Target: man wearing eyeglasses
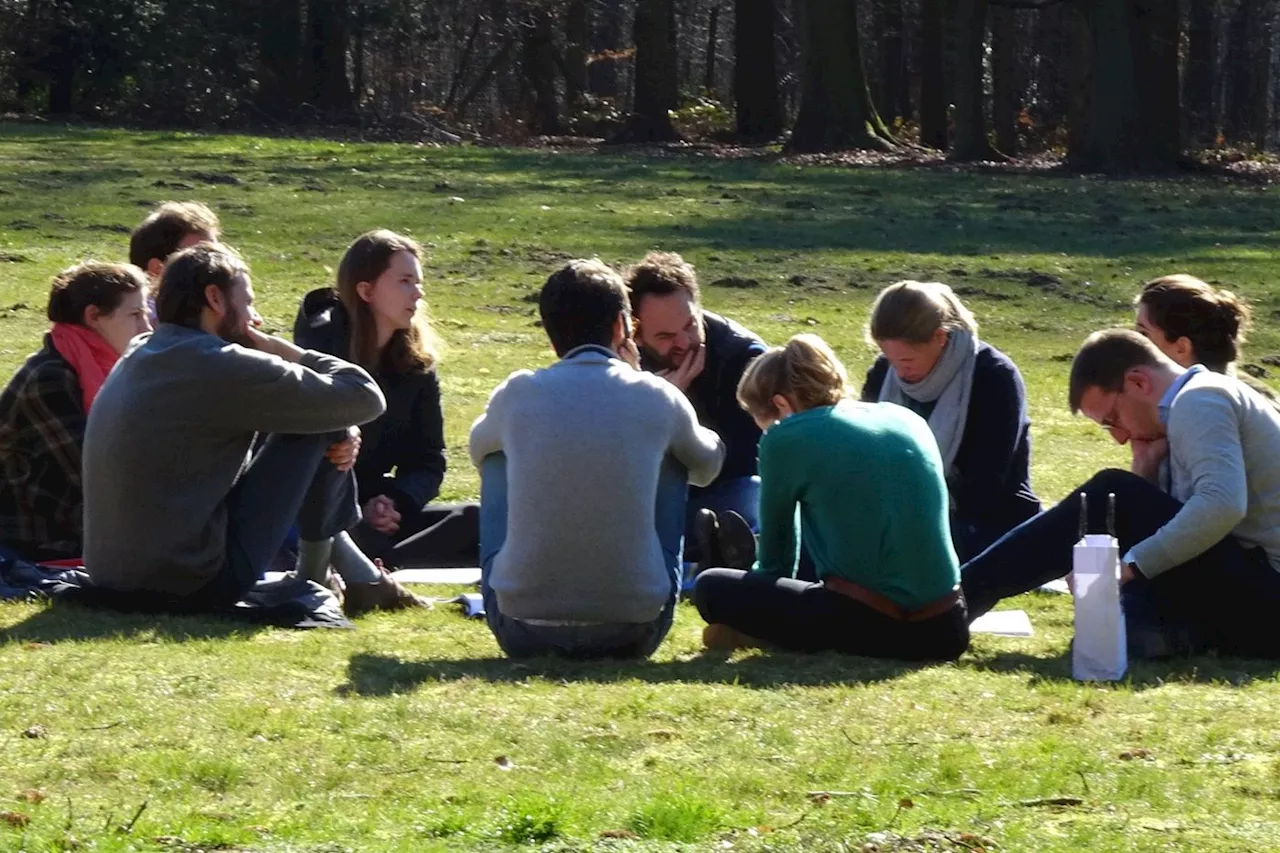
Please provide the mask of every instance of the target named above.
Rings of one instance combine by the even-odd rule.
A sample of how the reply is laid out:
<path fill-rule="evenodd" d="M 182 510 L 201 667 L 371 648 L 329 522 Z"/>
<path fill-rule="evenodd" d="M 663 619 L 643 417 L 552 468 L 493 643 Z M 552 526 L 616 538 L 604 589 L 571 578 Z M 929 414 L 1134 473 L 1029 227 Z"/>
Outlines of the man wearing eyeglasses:
<path fill-rule="evenodd" d="M 1070 375 L 1069 405 L 1106 429 L 1115 441 L 1133 447 L 1133 471 L 1103 470 L 1053 508 L 1020 525 L 962 568 L 962 584 L 973 619 L 1003 598 L 1025 592 L 1071 571 L 1071 547 L 1079 535 L 1080 495 L 1087 496 L 1089 532 L 1105 530 L 1108 495 L 1115 494 L 1114 531 L 1123 554 L 1122 591 L 1131 658 L 1165 657 L 1213 649 L 1230 654 L 1280 658 L 1280 632 L 1267 629 L 1280 607 L 1280 411 L 1238 379 L 1211 372 L 1199 365 L 1184 369 L 1167 358 L 1147 339 L 1129 330 L 1107 330 L 1088 337 L 1075 357 Z M 1167 483 L 1159 472 L 1167 459 Z"/>

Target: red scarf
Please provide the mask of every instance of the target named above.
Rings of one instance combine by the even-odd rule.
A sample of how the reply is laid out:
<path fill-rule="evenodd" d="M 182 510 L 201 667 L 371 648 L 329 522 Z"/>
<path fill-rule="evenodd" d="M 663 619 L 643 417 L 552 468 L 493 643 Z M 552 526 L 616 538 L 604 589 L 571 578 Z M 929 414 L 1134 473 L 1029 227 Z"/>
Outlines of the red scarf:
<path fill-rule="evenodd" d="M 52 328 L 52 342 L 55 349 L 72 367 L 79 379 L 82 388 L 84 409 L 87 414 L 96 395 L 119 356 L 101 335 L 87 327 L 68 323 L 55 323 Z"/>

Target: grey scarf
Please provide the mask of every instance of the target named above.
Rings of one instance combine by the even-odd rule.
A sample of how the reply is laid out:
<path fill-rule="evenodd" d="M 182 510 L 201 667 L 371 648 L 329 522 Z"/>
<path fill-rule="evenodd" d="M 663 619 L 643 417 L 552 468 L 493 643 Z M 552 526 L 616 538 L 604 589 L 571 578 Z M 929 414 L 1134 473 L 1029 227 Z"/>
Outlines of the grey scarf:
<path fill-rule="evenodd" d="M 888 369 L 879 394 L 879 400 L 906 406 L 906 398 L 919 402 L 935 402 L 934 408 L 927 421 L 937 441 L 947 477 L 951 479 L 955 461 L 965 430 L 979 342 L 975 335 L 966 329 L 949 330 L 948 340 L 937 362 L 927 376 L 918 383 L 903 383 L 892 368 Z"/>

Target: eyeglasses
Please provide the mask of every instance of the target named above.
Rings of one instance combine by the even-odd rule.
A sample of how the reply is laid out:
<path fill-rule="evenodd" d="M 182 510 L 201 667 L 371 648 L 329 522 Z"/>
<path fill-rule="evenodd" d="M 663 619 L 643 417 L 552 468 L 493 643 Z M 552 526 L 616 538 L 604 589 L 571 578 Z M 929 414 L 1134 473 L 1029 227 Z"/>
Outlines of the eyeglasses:
<path fill-rule="evenodd" d="M 1108 430 L 1115 429 L 1118 425 L 1119 412 L 1118 411 L 1119 401 L 1123 392 L 1116 392 L 1113 403 L 1107 414 L 1098 422 L 1101 427 Z"/>

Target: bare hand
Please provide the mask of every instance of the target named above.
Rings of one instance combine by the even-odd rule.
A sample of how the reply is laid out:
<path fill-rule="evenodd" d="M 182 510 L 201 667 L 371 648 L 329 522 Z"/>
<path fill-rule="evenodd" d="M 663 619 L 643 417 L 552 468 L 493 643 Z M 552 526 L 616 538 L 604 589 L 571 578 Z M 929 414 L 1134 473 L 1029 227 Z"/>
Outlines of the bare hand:
<path fill-rule="evenodd" d="M 640 354 L 634 338 L 625 338 L 619 345 L 617 349 L 617 354 L 619 358 L 637 370 L 640 370 Z"/>
<path fill-rule="evenodd" d="M 347 429 L 347 437 L 343 440 L 330 445 L 326 452 L 326 459 L 340 471 L 345 472 L 353 468 L 357 460 L 362 441 L 360 429 L 354 426 Z"/>
<path fill-rule="evenodd" d="M 682 364 L 678 367 L 658 372 L 658 375 L 670 382 L 683 392 L 687 392 L 690 385 L 704 371 L 706 358 L 706 349 L 705 344 L 699 344 L 695 350 L 687 354 Z"/>
<path fill-rule="evenodd" d="M 1123 585 L 1133 580 L 1138 576 L 1132 563 L 1125 562 L 1121 564 L 1120 585 Z"/>
<path fill-rule="evenodd" d="M 303 351 L 292 343 L 282 338 L 264 333 L 254 325 L 250 324 L 246 328 L 246 337 L 254 348 L 293 363 L 299 362 Z"/>
<path fill-rule="evenodd" d="M 1130 443 L 1132 454 L 1132 472 L 1152 482 L 1157 482 L 1160 466 L 1168 454 L 1169 450 L 1167 438 L 1160 438 L 1152 440 L 1143 440 L 1131 438 Z"/>
<path fill-rule="evenodd" d="M 364 518 L 376 531 L 389 535 L 396 533 L 400 528 L 401 515 L 395 508 L 394 502 L 389 496 L 379 495 L 368 501 L 363 508 Z"/>

